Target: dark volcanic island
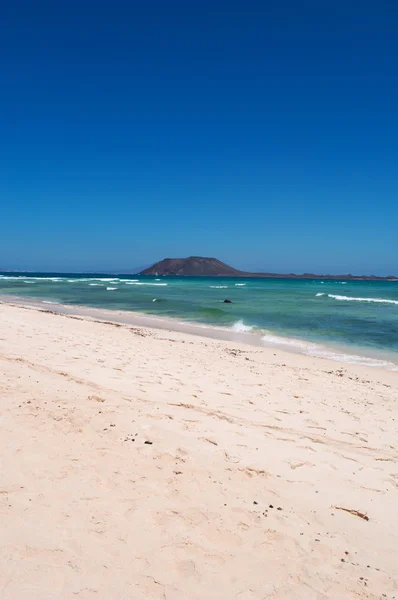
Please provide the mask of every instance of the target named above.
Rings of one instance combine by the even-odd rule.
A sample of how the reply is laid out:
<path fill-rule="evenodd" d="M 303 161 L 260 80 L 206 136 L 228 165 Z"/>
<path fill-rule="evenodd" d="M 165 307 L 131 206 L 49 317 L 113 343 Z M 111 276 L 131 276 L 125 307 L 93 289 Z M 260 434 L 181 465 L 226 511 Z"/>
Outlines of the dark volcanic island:
<path fill-rule="evenodd" d="M 214 276 L 237 277 L 245 276 L 246 274 L 214 258 L 192 256 L 188 258 L 168 258 L 156 263 L 151 267 L 142 271 L 140 274 L 145 275 L 165 275 L 188 276 Z"/>
<path fill-rule="evenodd" d="M 266 278 L 329 279 L 339 279 L 353 280 L 357 279 L 372 280 L 397 280 L 396 276 L 380 277 L 371 275 L 367 276 L 365 275 L 357 276 L 349 274 L 339 275 L 320 275 L 308 273 L 300 274 L 253 273 L 238 270 L 226 264 L 215 258 L 192 256 L 187 258 L 167 258 L 160 261 L 148 268 L 141 271 L 141 275 L 187 276 L 220 277 L 255 277 Z"/>

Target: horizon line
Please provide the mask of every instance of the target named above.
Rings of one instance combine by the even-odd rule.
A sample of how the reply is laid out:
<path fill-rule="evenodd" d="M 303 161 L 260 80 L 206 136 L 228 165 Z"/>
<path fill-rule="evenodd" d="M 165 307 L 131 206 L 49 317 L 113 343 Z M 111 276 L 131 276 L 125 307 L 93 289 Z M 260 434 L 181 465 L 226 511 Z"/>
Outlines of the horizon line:
<path fill-rule="evenodd" d="M 167 275 L 161 274 L 162 277 L 177 277 L 226 278 L 246 278 L 251 279 L 256 277 L 261 278 L 298 278 L 307 279 L 314 278 L 337 279 L 341 278 L 370 279 L 368 278 L 394 281 L 398 281 L 398 275 L 391 274 L 386 276 L 370 274 L 363 274 L 356 275 L 352 273 L 318 273 L 304 272 L 300 273 L 288 272 L 282 273 L 267 271 L 241 271 L 242 275 L 180 275 Z M 19 274 L 23 275 L 36 274 L 45 274 L 68 275 L 72 274 L 79 275 L 114 275 L 129 276 L 134 275 L 146 277 L 153 277 L 154 275 L 148 274 L 144 274 L 140 271 L 118 270 L 84 270 L 80 271 L 70 270 L 54 270 L 50 269 L 42 270 L 4 269 L 0 269 L 0 275 L 7 274 Z"/>

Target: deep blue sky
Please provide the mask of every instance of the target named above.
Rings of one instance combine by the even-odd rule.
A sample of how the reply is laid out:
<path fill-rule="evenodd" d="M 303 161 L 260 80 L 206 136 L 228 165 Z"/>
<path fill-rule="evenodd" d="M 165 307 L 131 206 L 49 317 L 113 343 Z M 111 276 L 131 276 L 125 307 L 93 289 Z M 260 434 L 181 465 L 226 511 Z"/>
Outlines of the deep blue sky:
<path fill-rule="evenodd" d="M 398 273 L 398 1 L 310 0 L 180 2 L 41 2 L 32 3 L 17 2 L 2 10 L 0 25 L 0 268 L 42 270 L 126 270 L 170 256 L 213 255 L 238 267 L 256 270 L 290 271 Z"/>

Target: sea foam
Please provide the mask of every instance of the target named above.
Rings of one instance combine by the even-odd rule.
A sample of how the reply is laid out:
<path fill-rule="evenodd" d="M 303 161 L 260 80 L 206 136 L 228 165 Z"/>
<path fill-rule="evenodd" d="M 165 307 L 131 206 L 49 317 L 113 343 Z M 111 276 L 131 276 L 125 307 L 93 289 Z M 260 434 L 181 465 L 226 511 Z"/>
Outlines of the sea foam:
<path fill-rule="evenodd" d="M 248 332 L 252 330 L 253 329 L 252 326 L 247 325 L 241 320 L 240 320 L 236 322 L 231 326 L 232 331 L 239 333 L 244 332 Z"/>
<path fill-rule="evenodd" d="M 344 296 L 340 295 L 328 294 L 328 297 L 338 300 L 343 301 L 369 302 L 378 303 L 386 303 L 391 304 L 398 305 L 398 300 L 385 299 L 381 298 L 358 297 L 352 297 Z"/>
<path fill-rule="evenodd" d="M 119 281 L 119 278 L 92 278 L 95 279 L 96 281 L 109 282 L 115 282 Z"/>
<path fill-rule="evenodd" d="M 138 282 L 130 281 L 132 282 L 125 282 L 129 285 L 134 285 L 153 286 L 166 286 L 169 284 L 165 283 L 159 283 L 141 282 L 136 281 Z"/>
<path fill-rule="evenodd" d="M 391 362 L 374 358 L 341 352 L 331 350 L 321 345 L 294 338 L 288 338 L 271 334 L 265 334 L 262 338 L 266 344 L 271 346 L 276 345 L 283 349 L 283 347 L 310 356 L 348 363 L 362 365 L 372 367 L 386 368 L 393 371 L 398 371 L 398 365 Z"/>
<path fill-rule="evenodd" d="M 288 346 L 300 350 L 305 351 L 316 350 L 318 346 L 316 344 L 302 340 L 293 338 L 288 338 L 271 334 L 265 334 L 262 338 L 266 343 L 271 344 L 275 344 Z"/>
<path fill-rule="evenodd" d="M 26 276 L 8 276 L 0 275 L 1 280 L 2 279 L 9 280 L 22 280 L 47 281 L 62 281 L 62 278 L 56 277 L 31 277 L 24 275 Z"/>

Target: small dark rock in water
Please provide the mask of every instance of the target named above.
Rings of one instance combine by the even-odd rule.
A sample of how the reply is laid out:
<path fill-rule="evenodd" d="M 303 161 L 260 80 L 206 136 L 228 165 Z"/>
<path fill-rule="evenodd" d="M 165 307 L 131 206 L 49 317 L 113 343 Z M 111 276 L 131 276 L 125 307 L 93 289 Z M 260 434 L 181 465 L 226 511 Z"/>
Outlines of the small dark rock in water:
<path fill-rule="evenodd" d="M 253 501 L 253 504 L 256 505 L 259 503 L 257 501 Z"/>
<path fill-rule="evenodd" d="M 152 445 L 153 442 L 149 441 L 145 441 L 144 443 L 150 445 Z"/>
<path fill-rule="evenodd" d="M 273 508 L 275 507 L 271 504 L 270 503 L 269 508 L 273 509 L 271 508 Z"/>
<path fill-rule="evenodd" d="M 224 302 L 225 303 L 231 303 L 233 302 L 229 299 L 225 299 Z"/>

